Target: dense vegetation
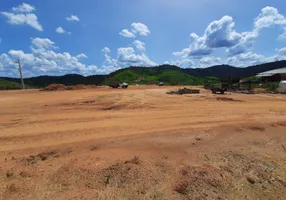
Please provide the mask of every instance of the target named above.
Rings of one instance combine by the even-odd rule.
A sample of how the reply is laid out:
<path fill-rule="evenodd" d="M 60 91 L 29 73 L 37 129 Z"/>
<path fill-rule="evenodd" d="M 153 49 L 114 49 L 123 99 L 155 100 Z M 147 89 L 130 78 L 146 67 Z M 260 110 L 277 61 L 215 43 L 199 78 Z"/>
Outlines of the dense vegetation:
<path fill-rule="evenodd" d="M 248 77 L 252 77 L 259 73 L 266 71 L 284 67 L 286 66 L 286 61 L 276 61 L 278 62 L 268 63 L 260 65 L 243 68 L 239 68 L 226 65 L 222 65 L 201 69 L 193 69 L 191 68 L 185 69 L 172 65 L 163 65 L 155 67 L 134 67 L 134 66 L 118 70 L 108 75 L 94 75 L 85 77 L 77 74 L 72 74 L 61 76 L 43 76 L 28 78 L 24 79 L 27 85 L 32 85 L 38 87 L 44 87 L 50 84 L 55 83 L 67 85 L 67 86 L 79 84 L 86 84 L 103 85 L 108 83 L 108 79 L 115 79 L 121 82 L 126 82 L 129 84 L 157 84 L 161 81 L 168 85 L 207 85 L 221 81 L 225 82 L 236 81 L 242 78 Z M 19 88 L 20 80 L 17 78 L 0 77 L 0 78 L 9 81 L 7 82 L 2 82 L 3 87 L 0 88 L 1 89 L 14 89 Z"/>
<path fill-rule="evenodd" d="M 202 85 L 206 83 L 216 83 L 220 81 L 218 78 L 212 77 L 195 77 L 191 75 L 186 74 L 180 71 L 172 70 L 168 70 L 162 71 L 159 73 L 151 73 L 149 74 L 146 72 L 141 71 L 140 73 L 136 73 L 136 71 L 128 70 L 124 70 L 114 74 L 110 77 L 112 77 L 122 82 L 126 82 L 130 84 L 157 84 L 160 82 L 164 82 L 164 84 L 169 85 Z"/>
<path fill-rule="evenodd" d="M 21 83 L 11 81 L 3 79 L 0 79 L 0 90 L 10 90 L 17 89 L 21 89 L 22 87 Z M 26 83 L 25 87 L 29 89 L 30 88 L 35 88 L 34 86 L 28 85 Z"/>

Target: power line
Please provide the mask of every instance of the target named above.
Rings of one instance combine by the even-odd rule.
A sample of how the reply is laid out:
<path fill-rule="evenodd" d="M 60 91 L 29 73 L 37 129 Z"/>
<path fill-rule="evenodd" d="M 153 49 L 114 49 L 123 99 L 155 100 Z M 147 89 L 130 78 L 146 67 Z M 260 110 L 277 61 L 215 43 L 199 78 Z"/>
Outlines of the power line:
<path fill-rule="evenodd" d="M 22 89 L 25 89 L 25 86 L 22 74 L 22 70 L 20 60 L 18 60 L 14 63 L 18 64 L 20 76 L 22 85 Z"/>

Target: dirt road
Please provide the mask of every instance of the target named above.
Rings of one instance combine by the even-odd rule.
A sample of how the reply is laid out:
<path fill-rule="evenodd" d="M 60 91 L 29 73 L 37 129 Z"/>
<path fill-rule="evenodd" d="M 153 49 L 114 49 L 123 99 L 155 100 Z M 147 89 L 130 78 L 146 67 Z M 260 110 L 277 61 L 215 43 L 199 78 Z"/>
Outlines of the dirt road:
<path fill-rule="evenodd" d="M 1 158 L 0 179 L 3 184 L 0 190 L 0 199 L 280 199 L 286 199 L 286 96 L 265 94 L 253 95 L 236 94 L 214 95 L 204 90 L 199 94 L 179 96 L 165 94 L 170 90 L 174 90 L 179 87 L 133 86 L 127 90 L 113 89 L 102 87 L 91 89 L 72 91 L 41 92 L 36 90 L 18 91 L 0 91 L 0 154 Z"/>

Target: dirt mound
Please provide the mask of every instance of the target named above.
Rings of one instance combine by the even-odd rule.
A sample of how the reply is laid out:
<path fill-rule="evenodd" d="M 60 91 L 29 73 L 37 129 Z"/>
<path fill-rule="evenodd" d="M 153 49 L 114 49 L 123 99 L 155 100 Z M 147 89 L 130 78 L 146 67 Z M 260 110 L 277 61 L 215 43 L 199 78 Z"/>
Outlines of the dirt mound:
<path fill-rule="evenodd" d="M 226 101 L 239 102 L 243 102 L 241 100 L 237 100 L 232 98 L 222 97 L 217 97 L 216 100 L 219 101 Z"/>
<path fill-rule="evenodd" d="M 176 95 L 191 94 L 199 94 L 200 92 L 200 90 L 196 89 L 186 88 L 182 88 L 184 89 L 180 89 L 176 91 L 171 91 L 166 93 L 168 94 L 172 94 L 170 95 L 176 94 Z"/>
<path fill-rule="evenodd" d="M 86 85 L 80 84 L 72 86 L 66 86 L 62 84 L 51 84 L 47 86 L 40 90 L 41 91 L 56 91 L 73 90 L 80 90 L 85 89 L 97 87 L 94 85 Z"/>
<path fill-rule="evenodd" d="M 94 168 L 80 167 L 75 163 L 70 163 L 67 165 L 65 165 L 56 173 L 51 177 L 51 181 L 55 184 L 63 185 L 69 188 L 69 189 L 73 188 L 90 189 L 95 190 L 101 197 L 100 199 L 108 199 L 107 197 L 110 197 L 110 193 L 105 193 L 105 191 L 111 190 L 117 195 L 129 195 L 129 192 L 136 199 L 141 199 L 136 197 L 137 195 L 142 197 L 149 191 L 151 191 L 156 182 L 155 177 L 154 179 L 156 173 L 147 167 L 137 156 L 133 158 L 125 161 L 119 161 L 112 165 L 108 166 L 104 168 Z M 100 198 L 97 195 L 96 199 Z M 116 199 L 115 197 L 110 199 Z M 126 191 L 123 193 L 121 192 Z"/>
<path fill-rule="evenodd" d="M 178 182 L 174 185 L 174 191 L 187 196 L 192 199 L 222 199 L 222 196 L 219 196 L 224 193 L 219 191 L 226 191 L 227 187 L 231 187 L 231 183 L 229 179 L 230 178 L 223 174 L 223 170 L 217 169 L 212 166 L 205 166 L 201 167 L 191 166 L 185 166 L 180 171 L 180 178 Z"/>
<path fill-rule="evenodd" d="M 47 86 L 40 90 L 41 91 L 61 91 L 66 90 L 66 86 L 62 84 L 51 84 Z"/>

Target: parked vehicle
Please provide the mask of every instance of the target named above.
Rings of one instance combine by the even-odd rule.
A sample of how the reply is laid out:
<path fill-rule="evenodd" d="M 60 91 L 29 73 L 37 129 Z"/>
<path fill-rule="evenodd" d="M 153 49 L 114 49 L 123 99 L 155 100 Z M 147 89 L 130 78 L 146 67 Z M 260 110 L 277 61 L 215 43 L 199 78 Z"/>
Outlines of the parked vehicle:
<path fill-rule="evenodd" d="M 162 86 L 164 86 L 164 84 L 165 83 L 161 82 L 157 85 Z"/>
<path fill-rule="evenodd" d="M 126 83 L 122 83 L 121 85 L 120 83 L 120 88 L 127 89 L 128 88 L 128 84 Z"/>
<path fill-rule="evenodd" d="M 284 80 L 279 83 L 279 88 L 278 89 L 279 93 L 286 93 L 286 80 Z"/>
<path fill-rule="evenodd" d="M 210 90 L 211 88 L 212 93 L 215 94 L 219 92 L 219 93 L 224 94 L 224 92 L 228 90 L 228 84 L 226 83 L 217 83 L 219 84 L 215 84 L 211 85 Z"/>
<path fill-rule="evenodd" d="M 128 84 L 124 82 L 125 83 L 120 83 L 120 81 L 116 79 L 112 78 L 111 77 L 108 81 L 108 86 L 112 88 L 120 88 L 127 89 L 129 85 Z"/>

